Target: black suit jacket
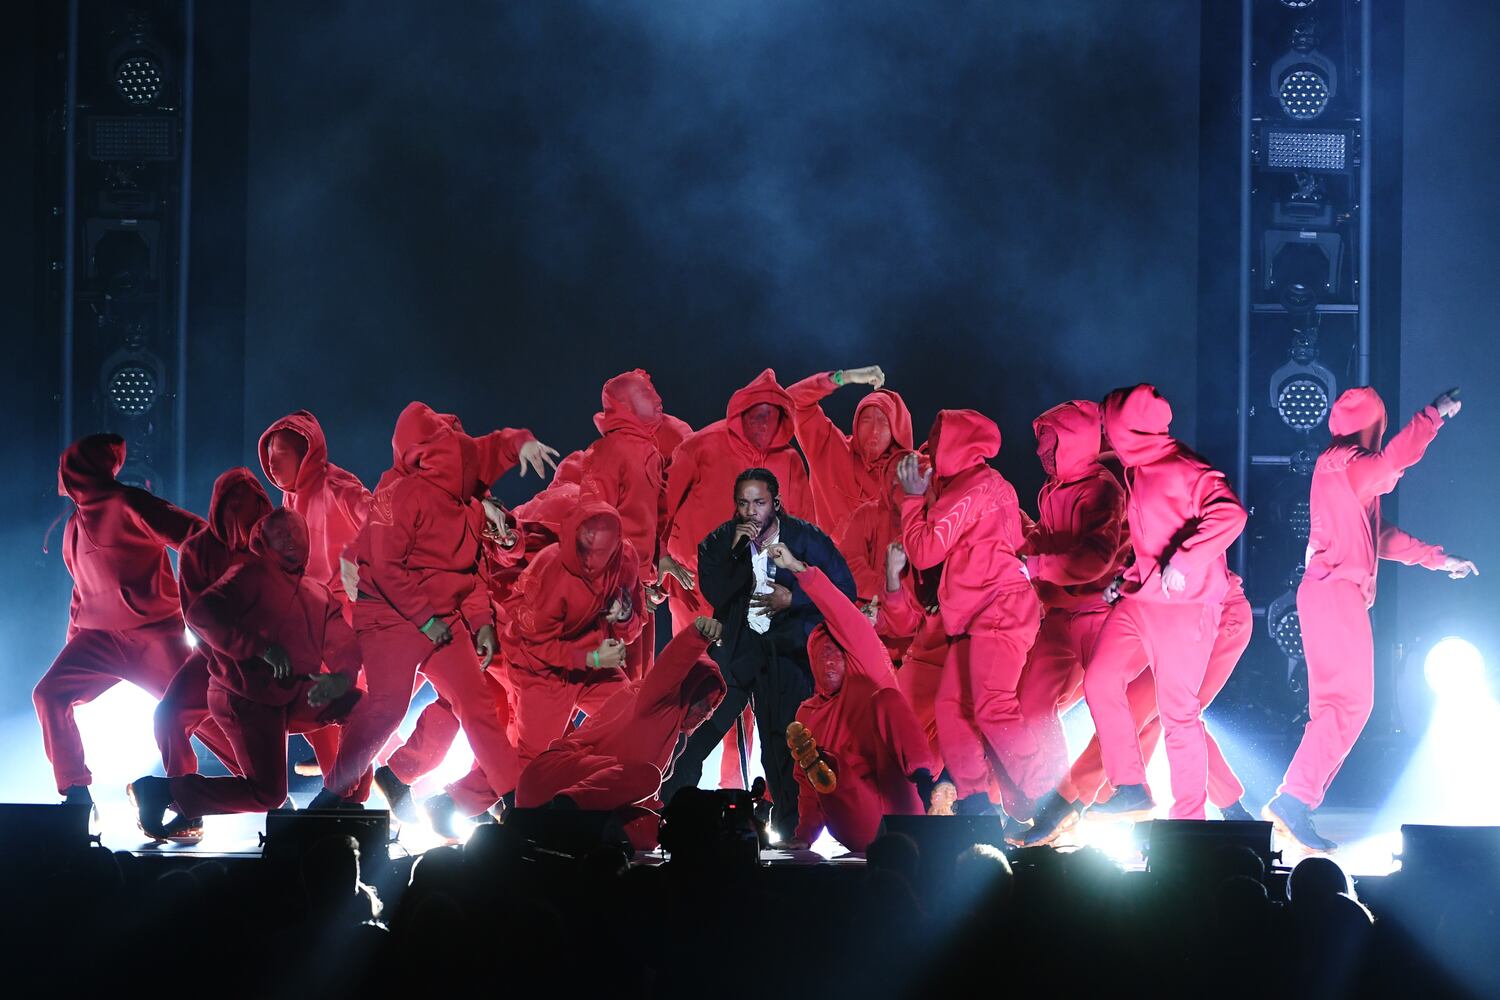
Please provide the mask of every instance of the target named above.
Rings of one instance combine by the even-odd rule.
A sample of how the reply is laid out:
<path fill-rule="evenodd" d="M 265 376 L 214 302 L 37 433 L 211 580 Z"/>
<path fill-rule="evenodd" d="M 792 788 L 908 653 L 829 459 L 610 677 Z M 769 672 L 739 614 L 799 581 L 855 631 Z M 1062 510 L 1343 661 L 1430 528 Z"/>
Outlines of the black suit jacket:
<path fill-rule="evenodd" d="M 742 638 L 753 633 L 748 624 L 749 601 L 755 584 L 749 543 L 731 549 L 736 520 L 732 519 L 712 531 L 699 545 L 697 584 L 704 598 L 713 606 L 715 617 L 723 623 L 723 662 L 735 661 Z M 807 664 L 807 638 L 824 617 L 799 586 L 794 575 L 768 563 L 771 580 L 791 590 L 791 607 L 771 617 L 771 625 L 764 637 L 773 643 L 777 653 Z M 821 569 L 832 583 L 852 601 L 856 599 L 852 575 L 843 556 L 825 533 L 810 523 L 781 512 L 779 539 L 799 560 Z"/>

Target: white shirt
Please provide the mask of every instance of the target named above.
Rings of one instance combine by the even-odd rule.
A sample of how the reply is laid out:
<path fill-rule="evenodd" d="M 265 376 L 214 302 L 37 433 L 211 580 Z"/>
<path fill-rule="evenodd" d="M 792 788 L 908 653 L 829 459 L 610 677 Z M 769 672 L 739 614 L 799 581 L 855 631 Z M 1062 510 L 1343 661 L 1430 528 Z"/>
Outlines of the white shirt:
<path fill-rule="evenodd" d="M 765 543 L 764 547 L 758 546 L 754 541 L 750 541 L 752 567 L 755 579 L 754 595 L 772 594 L 774 565 L 766 551 L 779 540 L 779 523 L 776 532 Z M 751 605 L 747 615 L 747 622 L 750 628 L 760 634 L 767 633 L 771 623 L 771 615 L 767 610 Z"/>

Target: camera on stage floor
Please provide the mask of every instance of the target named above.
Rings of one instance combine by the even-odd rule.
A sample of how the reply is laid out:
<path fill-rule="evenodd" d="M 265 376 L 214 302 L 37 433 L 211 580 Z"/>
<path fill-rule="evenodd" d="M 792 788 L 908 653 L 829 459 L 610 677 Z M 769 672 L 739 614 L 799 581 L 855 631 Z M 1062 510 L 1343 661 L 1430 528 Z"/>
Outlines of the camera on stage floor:
<path fill-rule="evenodd" d="M 660 838 L 661 846 L 674 862 L 698 863 L 730 867 L 753 867 L 759 864 L 763 833 L 755 814 L 755 801 L 747 791 L 735 789 L 710 790 L 684 787 L 678 791 L 663 811 Z"/>

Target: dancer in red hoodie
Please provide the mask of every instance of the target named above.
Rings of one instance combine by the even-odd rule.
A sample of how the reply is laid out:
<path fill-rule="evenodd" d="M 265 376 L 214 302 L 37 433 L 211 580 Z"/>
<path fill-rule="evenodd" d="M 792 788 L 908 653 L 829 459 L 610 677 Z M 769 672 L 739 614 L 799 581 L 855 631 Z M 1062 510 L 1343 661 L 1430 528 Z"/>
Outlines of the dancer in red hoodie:
<path fill-rule="evenodd" d="M 593 716 L 625 683 L 626 648 L 639 637 L 645 612 L 636 552 L 624 537 L 620 514 L 599 500 L 583 500 L 563 523 L 558 542 L 539 553 L 517 582 L 506 610 L 510 618 L 506 639 L 513 656 L 509 677 L 515 694 L 518 757 L 523 767 L 564 734 L 577 711 Z"/>
<path fill-rule="evenodd" d="M 886 377 L 877 365 L 818 374 L 790 386 L 787 391 L 794 403 L 793 416 L 797 441 L 808 461 L 815 522 L 832 538 L 839 539 L 850 516 L 863 503 L 884 493 L 891 480 L 892 465 L 901 454 L 913 450 L 911 416 L 902 398 L 894 391 L 882 389 Z M 820 404 L 839 387 L 858 383 L 875 388 L 855 408 L 852 436 L 844 434 L 824 412 Z"/>
<path fill-rule="evenodd" d="M 674 632 L 700 616 L 713 616 L 713 610 L 694 588 L 699 546 L 706 536 L 734 514 L 733 494 L 736 477 L 746 468 L 767 468 L 779 479 L 783 509 L 794 516 L 811 517 L 815 511 L 804 461 L 792 445 L 795 429 L 793 400 L 769 368 L 730 397 L 725 418 L 689 435 L 674 453 L 668 472 L 663 531 L 665 554 L 660 562 Z M 739 728 L 745 735 L 745 758 L 739 758 L 736 729 L 727 734 L 721 766 L 721 784 L 742 784 L 752 750 L 754 730 L 747 707 Z"/>
<path fill-rule="evenodd" d="M 213 484 L 207 525 L 192 534 L 179 549 L 178 583 L 182 605 L 186 608 L 232 567 L 253 558 L 249 543 L 254 526 L 273 509 L 268 496 L 251 469 L 239 467 L 224 472 Z M 200 644 L 176 673 L 154 712 L 154 729 L 168 777 L 197 772 L 197 757 L 190 740 L 195 733 L 232 773 L 239 773 L 239 767 L 227 738 L 210 714 L 207 699 L 209 680 L 209 650 Z"/>
<path fill-rule="evenodd" d="M 136 803 L 141 830 L 158 839 L 191 841 L 201 837 L 202 817 L 209 814 L 267 811 L 280 805 L 287 795 L 286 735 L 338 722 L 358 700 L 360 657 L 356 639 L 328 588 L 304 575 L 310 549 L 306 521 L 294 511 L 281 509 L 259 520 L 249 543 L 255 558 L 238 563 L 196 598 L 187 610 L 188 621 L 210 649 L 209 705 L 215 720 L 230 737 L 244 776 L 211 778 L 192 773 L 171 778 L 141 777 L 126 789 Z M 169 824 L 163 821 L 168 808 L 178 814 Z"/>
<path fill-rule="evenodd" d="M 776 566 L 795 575 L 800 587 L 825 618 L 807 638 L 815 694 L 802 702 L 787 733 L 788 743 L 798 758 L 798 824 L 789 848 L 807 848 L 824 826 L 849 851 L 863 852 L 877 835 L 883 815 L 922 815 L 931 792 L 934 764 L 930 756 L 926 735 L 908 703 L 898 690 L 890 659 L 869 621 L 821 570 L 799 560 L 780 542 L 768 550 Z M 827 775 L 818 775 L 819 760 L 832 775 L 832 788 Z"/>
<path fill-rule="evenodd" d="M 1173 819 L 1204 819 L 1206 791 L 1206 741 L 1200 695 L 1230 581 L 1224 553 L 1243 529 L 1247 514 L 1222 474 L 1170 435 L 1171 407 L 1153 386 L 1143 384 L 1110 392 L 1103 404 L 1103 429 L 1110 446 L 1126 468 L 1128 521 L 1135 562 L 1125 571 L 1122 597 L 1111 609 L 1084 671 L 1085 696 L 1098 733 L 1104 766 L 1116 794 L 1095 810 L 1105 814 L 1139 814 L 1155 808 L 1145 782 L 1145 768 L 1126 689 L 1144 669 L 1152 668 L 1172 779 Z"/>
<path fill-rule="evenodd" d="M 346 621 L 352 624 L 352 602 L 344 585 L 340 561 L 368 517 L 370 492 L 356 476 L 329 461 L 325 435 L 314 414 L 300 409 L 272 423 L 260 437 L 258 449 L 263 474 L 282 492 L 281 506 L 297 511 L 307 521 L 310 537 L 309 576 L 328 585 L 336 600 L 341 600 Z M 297 763 L 297 772 L 308 776 L 322 774 L 315 761 L 332 762 L 336 756 L 339 728 L 329 726 L 305 735 L 317 760 Z"/>
<path fill-rule="evenodd" d="M 899 461 L 897 472 L 906 495 L 901 504 L 904 549 L 915 568 L 925 569 L 944 564 L 938 594 L 941 617 L 949 642 L 935 710 L 943 759 L 960 797 L 956 808 L 963 813 L 990 812 L 988 745 L 1015 782 L 1014 762 L 1035 755 L 1035 741 L 1022 720 L 1017 687 L 1039 625 L 1040 607 L 1018 554 L 1023 538 L 1022 515 L 1014 487 L 986 462 L 1000 450 L 1000 430 L 991 420 L 972 410 L 944 410 L 938 414 L 928 438 L 933 465 L 924 471 L 917 454 L 909 453 Z M 930 502 L 926 496 L 929 485 L 935 486 Z"/>
<path fill-rule="evenodd" d="M 617 811 L 636 848 L 649 851 L 657 846 L 657 816 L 661 785 L 688 737 L 711 716 L 725 695 L 726 685 L 706 649 L 722 634 L 720 622 L 700 617 L 692 628 L 684 629 L 668 643 L 650 674 L 614 688 L 614 693 L 578 730 L 556 740 L 524 768 L 517 786 L 516 805 L 529 809 L 550 804 L 577 809 Z"/>
<path fill-rule="evenodd" d="M 59 493 L 72 499 L 76 507 L 64 530 L 62 555 L 73 582 L 66 645 L 33 691 L 33 700 L 58 789 L 67 802 L 92 804 L 91 779 L 74 713 L 75 707 L 93 700 L 124 679 L 160 698 L 189 653 L 178 590 L 166 549 L 180 547 L 205 521 L 141 489 L 120 484 L 115 477 L 125 462 L 126 442 L 115 434 L 95 434 L 82 439 L 65 449 L 59 463 Z"/>
<path fill-rule="evenodd" d="M 1107 801 L 1115 792 L 1106 779 L 1097 733 L 1075 760 L 1055 792 L 1049 794 L 1038 807 L 1035 824 L 1021 841 L 1023 846 L 1047 845 L 1076 822 L 1083 810 L 1097 802 Z M 1230 591 L 1224 600 L 1217 633 L 1199 693 L 1199 700 L 1205 711 L 1226 684 L 1252 637 L 1254 617 L 1238 576 L 1230 572 Z M 1245 790 L 1211 732 L 1205 726 L 1207 797 L 1227 820 L 1249 821 L 1254 818 L 1241 802 Z M 1148 670 L 1139 674 L 1127 689 L 1127 697 L 1143 761 L 1150 761 L 1162 733 L 1153 672 Z"/>
<path fill-rule="evenodd" d="M 1384 403 L 1372 388 L 1360 387 L 1345 391 L 1331 409 L 1328 425 L 1333 438 L 1316 463 L 1311 486 L 1311 525 L 1305 571 L 1296 597 L 1308 672 L 1310 720 L 1276 797 L 1263 809 L 1263 817 L 1310 850 L 1332 850 L 1336 845 L 1317 833 L 1309 813 L 1316 809 L 1366 723 L 1373 704 L 1373 642 L 1368 612 L 1375 599 L 1378 558 L 1445 572 L 1456 580 L 1478 572 L 1474 564 L 1414 538 L 1381 518 L 1380 497 L 1393 490 L 1406 470 L 1419 461 L 1445 421 L 1462 409 L 1455 389 L 1440 395 L 1382 447 L 1387 421 Z"/>
<path fill-rule="evenodd" d="M 1100 407 L 1091 400 L 1074 400 L 1051 408 L 1033 422 L 1038 455 L 1048 478 L 1038 496 L 1038 520 L 1026 539 L 1025 551 L 1027 572 L 1046 611 L 1021 682 L 1019 696 L 1022 714 L 1034 735 L 1036 754 L 1018 761 L 1017 787 L 1026 802 L 1033 803 L 1055 787 L 1068 768 L 1068 756 L 1059 713 L 1082 697 L 1083 668 L 1110 608 L 1103 594 L 1124 565 L 1129 550 L 1124 489 L 1117 475 L 1100 460 Z M 1030 819 L 1034 808 L 1017 818 Z"/>
<path fill-rule="evenodd" d="M 369 692 L 344 726 L 336 763 L 312 806 L 335 806 L 350 799 L 377 751 L 397 729 L 409 705 L 417 672 L 427 679 L 450 704 L 496 793 L 486 801 L 454 801 L 468 816 L 482 813 L 515 784 L 516 762 L 495 697 L 482 675 L 498 648 L 492 608 L 479 571 L 479 551 L 486 518 L 477 496 L 518 460 L 540 473 L 554 453 L 523 430 L 498 431 L 477 439 L 467 435 L 455 416 L 436 413 L 423 403 L 411 403 L 399 415 L 393 437 L 394 464 L 376 488 L 369 518 L 358 538 L 359 598 L 353 611 Z"/>

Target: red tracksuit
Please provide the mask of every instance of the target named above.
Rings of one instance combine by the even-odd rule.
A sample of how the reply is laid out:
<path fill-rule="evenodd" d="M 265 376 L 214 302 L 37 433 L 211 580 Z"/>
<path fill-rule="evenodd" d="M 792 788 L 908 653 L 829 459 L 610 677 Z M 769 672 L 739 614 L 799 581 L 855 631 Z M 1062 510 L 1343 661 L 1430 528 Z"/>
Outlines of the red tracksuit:
<path fill-rule="evenodd" d="M 1017 786 L 1023 798 L 1032 802 L 1056 786 L 1068 768 L 1068 751 L 1058 713 L 1081 698 L 1084 666 L 1108 612 L 1102 593 L 1123 567 L 1129 546 L 1125 522 L 1125 495 L 1119 477 L 1100 460 L 1100 407 L 1090 400 L 1076 400 L 1055 406 L 1033 421 L 1039 457 L 1049 477 L 1038 496 L 1038 519 L 1026 540 L 1027 571 L 1046 611 L 1019 688 L 1021 711 L 1034 735 L 1036 754 L 1018 761 Z"/>
<path fill-rule="evenodd" d="M 923 815 L 924 808 L 912 779 L 919 770 L 935 773 L 925 732 L 898 688 L 888 653 L 864 615 L 814 566 L 798 575 L 798 585 L 823 614 L 825 621 L 810 634 L 808 644 L 816 693 L 801 704 L 795 718 L 809 730 L 838 778 L 835 790 L 827 794 L 816 790 L 800 767 L 794 770 L 799 783 L 797 839 L 811 843 L 825 824 L 832 836 L 851 851 L 864 851 L 875 838 L 883 815 Z M 842 658 L 844 669 L 842 684 L 833 690 L 820 662 L 830 658 Z"/>
<path fill-rule="evenodd" d="M 1096 726 L 1106 770 L 1112 785 L 1145 784 L 1145 770 L 1127 693 L 1128 685 L 1148 666 L 1154 671 L 1158 705 L 1171 769 L 1174 819 L 1204 819 L 1206 787 L 1206 740 L 1200 696 L 1229 581 L 1224 553 L 1243 528 L 1247 515 L 1222 474 L 1170 435 L 1171 406 L 1151 385 L 1114 390 L 1104 401 L 1103 425 L 1108 441 L 1126 469 L 1129 531 L 1136 559 L 1125 573 L 1125 595 L 1111 608 L 1085 669 L 1085 696 Z M 1185 588 L 1168 594 L 1163 591 L 1162 572 L 1169 564 L 1186 576 Z"/>
<path fill-rule="evenodd" d="M 797 441 L 807 459 L 815 522 L 833 539 L 842 535 L 847 520 L 863 502 L 881 496 L 889 487 L 894 459 L 914 448 L 911 416 L 902 398 L 892 390 L 878 389 L 865 396 L 856 407 L 853 424 L 855 435 L 845 435 L 827 416 L 819 403 L 839 387 L 828 373 L 818 373 L 787 388 L 794 406 L 793 413 Z M 861 416 L 870 408 L 877 408 L 885 417 L 891 433 L 890 443 L 877 455 L 868 455 L 875 447 L 869 440 L 860 440 Z"/>
<path fill-rule="evenodd" d="M 371 494 L 356 476 L 329 461 L 325 435 L 314 414 L 300 409 L 272 423 L 260 437 L 258 448 L 261 466 L 268 480 L 273 480 L 269 458 L 269 440 L 280 431 L 290 431 L 305 440 L 306 449 L 290 488 L 282 488 L 282 506 L 300 513 L 306 521 L 311 539 L 307 575 L 327 585 L 343 608 L 346 620 L 352 624 L 353 614 L 341 582 L 340 556 L 352 545 L 368 517 Z M 304 735 L 318 760 L 329 766 L 336 757 L 340 728 L 326 727 Z"/>
<path fill-rule="evenodd" d="M 1199 700 L 1205 710 L 1225 685 L 1253 635 L 1253 621 L 1251 607 L 1235 574 L 1230 573 L 1231 589 L 1224 602 L 1217 635 L 1210 653 Z M 1064 799 L 1087 805 L 1106 800 L 1112 793 L 1106 777 L 1096 734 L 1077 759 L 1057 789 Z M 1127 696 L 1137 732 L 1143 760 L 1150 761 L 1161 733 L 1154 678 L 1151 671 L 1143 670 L 1127 688 Z M 1210 731 L 1205 727 L 1207 794 L 1208 801 L 1221 808 L 1239 801 L 1245 792 L 1243 787 Z"/>
<path fill-rule="evenodd" d="M 178 583 L 182 605 L 186 608 L 232 567 L 255 557 L 250 552 L 250 535 L 257 522 L 272 510 L 271 502 L 259 480 L 249 468 L 239 467 L 226 471 L 214 482 L 206 525 L 188 538 L 179 549 Z M 154 728 L 167 776 L 172 777 L 197 771 L 197 756 L 190 742 L 195 732 L 230 771 L 239 773 L 238 763 L 224 734 L 210 715 L 207 699 L 209 683 L 209 650 L 202 646 L 195 648 L 169 684 L 154 713 Z"/>
<path fill-rule="evenodd" d="M 59 792 L 92 783 L 74 713 L 75 706 L 92 701 L 123 678 L 160 698 L 189 653 L 177 587 L 166 549 L 177 548 L 206 522 L 145 491 L 119 483 L 115 477 L 125 460 L 126 444 L 118 435 L 98 434 L 80 439 L 62 453 L 59 468 L 59 491 L 77 505 L 64 530 L 62 555 L 73 580 L 66 645 L 34 689 L 33 699 Z"/>
<path fill-rule="evenodd" d="M 594 668 L 589 659 L 607 637 L 630 643 L 638 637 L 646 611 L 634 548 L 623 537 L 620 516 L 604 502 L 585 500 L 569 515 L 561 527 L 558 542 L 539 553 L 515 583 L 514 594 L 505 609 L 510 618 L 505 637 L 510 655 L 510 682 L 515 694 L 518 757 L 524 766 L 564 734 L 577 711 L 593 716 L 626 682 L 624 670 Z M 615 601 L 630 604 L 631 616 L 622 622 L 609 619 L 608 612 Z"/>
<path fill-rule="evenodd" d="M 451 706 L 496 794 L 477 798 L 453 793 L 455 803 L 472 815 L 484 811 L 513 786 L 517 767 L 502 715 L 505 709 L 484 679 L 473 638 L 495 619 L 478 569 L 484 515 L 474 497 L 516 461 L 529 431 L 500 431 L 478 438 L 469 437 L 452 415 L 437 414 L 424 404 L 412 403 L 400 414 L 393 436 L 394 467 L 383 476 L 374 494 L 370 517 L 358 537 L 359 597 L 353 612 L 369 691 L 344 725 L 335 768 L 324 776 L 327 788 L 348 797 L 385 741 L 396 731 L 408 708 L 417 673 L 428 679 Z M 420 628 L 434 617 L 442 619 L 454 634 L 451 642 L 437 647 Z"/>
<path fill-rule="evenodd" d="M 774 370 L 767 369 L 730 397 L 726 417 L 686 437 L 673 455 L 668 473 L 664 529 L 667 551 L 677 563 L 696 574 L 698 546 L 708 534 L 734 514 L 733 483 L 739 473 L 753 467 L 767 468 L 778 477 L 782 507 L 790 515 L 807 518 L 814 512 L 804 461 L 791 444 L 794 435 L 793 400 L 776 381 Z M 674 586 L 668 593 L 674 633 L 693 623 L 696 617 L 713 613 L 696 591 L 685 594 Z M 745 423 L 746 412 L 762 403 L 780 409 L 781 419 L 767 438 L 755 441 Z"/>
<path fill-rule="evenodd" d="M 560 794 L 568 797 L 580 809 L 621 811 L 638 849 L 655 847 L 655 813 L 662 780 L 669 773 L 687 735 L 712 714 L 727 690 L 717 667 L 707 655 L 707 642 L 694 626 L 673 637 L 649 675 L 615 687 L 612 696 L 574 732 L 556 740 L 523 769 L 517 788 L 516 806 L 528 809 L 544 805 Z"/>
<path fill-rule="evenodd" d="M 903 542 L 912 566 L 923 570 L 944 563 L 937 601 L 949 644 L 935 709 L 943 760 L 961 798 L 989 790 L 988 744 L 1008 772 L 1016 760 L 1035 755 L 1035 743 L 1022 718 L 1017 691 L 1026 658 L 1037 631 L 1041 609 L 1016 552 L 1023 542 L 1022 516 L 1014 487 L 985 462 L 1000 451 L 1000 431 L 992 421 L 973 410 L 941 410 L 928 438 L 933 457 L 934 485 L 930 498 L 910 495 L 902 497 Z"/>
<path fill-rule="evenodd" d="M 287 795 L 286 741 L 288 732 L 301 732 L 334 723 L 346 698 L 316 709 L 306 702 L 310 676 L 327 671 L 347 675 L 352 686 L 359 673 L 360 657 L 357 641 L 328 587 L 303 575 L 309 551 L 306 523 L 295 511 L 281 510 L 258 522 L 250 544 L 256 557 L 235 565 L 187 608 L 187 620 L 211 650 L 208 704 L 215 720 L 230 737 L 243 777 L 208 777 L 189 773 L 171 778 L 172 799 L 180 815 L 194 817 L 220 813 L 259 812 L 279 807 Z M 291 661 L 294 677 L 277 680 L 260 654 L 273 644 L 283 647 Z"/>
<path fill-rule="evenodd" d="M 1362 730 L 1373 704 L 1373 642 L 1368 610 L 1374 604 L 1378 558 L 1441 570 L 1447 557 L 1442 548 L 1419 541 L 1381 518 L 1380 496 L 1392 491 L 1405 471 L 1419 461 L 1443 423 L 1437 408 L 1428 405 L 1381 448 L 1386 425 L 1385 406 L 1373 389 L 1359 386 L 1342 394 L 1330 412 L 1329 425 L 1333 439 L 1316 463 L 1311 485 L 1311 526 L 1305 572 L 1296 597 L 1308 674 L 1310 720 L 1279 790 L 1316 809 Z"/>

